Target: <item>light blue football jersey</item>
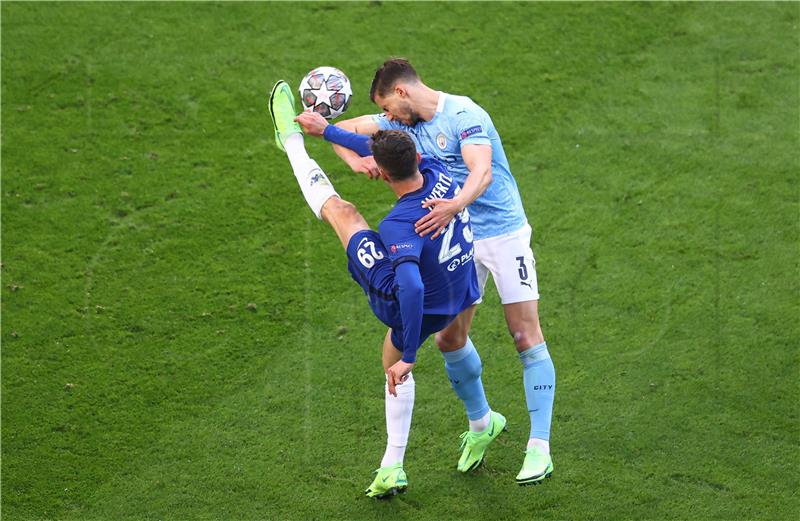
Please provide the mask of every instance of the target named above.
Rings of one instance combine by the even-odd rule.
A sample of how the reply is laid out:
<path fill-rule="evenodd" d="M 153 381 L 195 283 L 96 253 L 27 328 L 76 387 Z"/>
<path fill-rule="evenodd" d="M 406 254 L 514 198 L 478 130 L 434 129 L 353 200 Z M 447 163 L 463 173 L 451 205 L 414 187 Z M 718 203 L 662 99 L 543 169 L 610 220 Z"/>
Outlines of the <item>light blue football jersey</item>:
<path fill-rule="evenodd" d="M 444 163 L 450 175 L 463 185 L 469 173 L 461 154 L 461 146 L 471 144 L 490 144 L 492 148 L 492 182 L 482 195 L 475 200 L 469 207 L 474 239 L 479 240 L 506 234 L 522 228 L 527 222 L 517 185 L 511 173 L 500 138 L 488 113 L 468 97 L 440 93 L 437 109 L 432 121 L 421 121 L 411 126 L 387 119 L 385 114 L 374 115 L 373 119 L 382 130 L 395 129 L 406 131 L 414 140 L 419 152 L 435 157 Z"/>

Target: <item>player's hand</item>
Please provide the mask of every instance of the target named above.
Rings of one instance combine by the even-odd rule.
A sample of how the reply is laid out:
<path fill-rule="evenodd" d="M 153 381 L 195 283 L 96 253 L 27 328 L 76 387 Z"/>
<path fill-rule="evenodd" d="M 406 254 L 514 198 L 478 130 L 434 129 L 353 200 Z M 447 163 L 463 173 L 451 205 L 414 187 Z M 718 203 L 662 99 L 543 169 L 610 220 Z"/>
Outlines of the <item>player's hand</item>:
<path fill-rule="evenodd" d="M 320 137 L 322 136 L 325 129 L 329 124 L 327 120 L 318 113 L 310 111 L 305 111 L 297 116 L 294 120 L 300 124 L 305 134 Z"/>
<path fill-rule="evenodd" d="M 349 164 L 349 165 L 354 172 L 363 173 L 373 180 L 382 178 L 382 176 L 375 161 L 373 156 L 367 156 L 363 157 L 358 157 L 353 159 Z"/>
<path fill-rule="evenodd" d="M 400 360 L 387 369 L 387 376 L 388 392 L 393 396 L 397 397 L 396 386 L 401 384 L 406 380 L 408 373 L 410 373 L 414 367 L 414 363 L 408 363 Z"/>
<path fill-rule="evenodd" d="M 420 219 L 415 224 L 415 232 L 422 237 L 432 232 L 434 232 L 430 239 L 436 239 L 444 230 L 456 214 L 462 210 L 460 202 L 454 199 L 431 199 L 424 202 L 422 206 L 426 208 L 434 207 L 432 211 Z"/>

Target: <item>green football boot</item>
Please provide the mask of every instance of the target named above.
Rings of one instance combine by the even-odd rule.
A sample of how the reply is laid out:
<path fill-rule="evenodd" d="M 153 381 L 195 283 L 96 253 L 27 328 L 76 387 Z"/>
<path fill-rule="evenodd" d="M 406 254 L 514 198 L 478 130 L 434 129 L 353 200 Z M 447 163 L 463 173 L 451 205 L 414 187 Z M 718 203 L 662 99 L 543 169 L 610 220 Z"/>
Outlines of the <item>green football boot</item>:
<path fill-rule="evenodd" d="M 468 431 L 463 433 L 460 437 L 462 441 L 461 445 L 462 453 L 458 463 L 457 470 L 466 473 L 476 468 L 483 462 L 486 450 L 489 444 L 502 432 L 506 429 L 506 418 L 498 412 L 491 411 L 489 425 L 485 431 L 479 433 Z"/>
<path fill-rule="evenodd" d="M 393 465 L 380 468 L 375 471 L 376 476 L 371 484 L 365 492 L 366 496 L 378 499 L 381 499 L 393 496 L 397 494 L 406 492 L 408 484 L 407 477 L 401 463 L 398 463 Z"/>
<path fill-rule="evenodd" d="M 537 485 L 543 482 L 545 479 L 550 477 L 553 471 L 553 465 L 551 456 L 538 447 L 531 447 L 526 450 L 526 454 L 522 468 L 516 477 L 516 481 L 520 486 L 529 485 Z"/>
<path fill-rule="evenodd" d="M 296 116 L 294 97 L 291 89 L 285 81 L 281 80 L 276 83 L 271 92 L 269 99 L 269 109 L 275 131 L 276 144 L 280 150 L 285 151 L 284 144 L 287 137 L 293 134 L 302 133 L 302 129 L 298 123 L 293 120 Z"/>

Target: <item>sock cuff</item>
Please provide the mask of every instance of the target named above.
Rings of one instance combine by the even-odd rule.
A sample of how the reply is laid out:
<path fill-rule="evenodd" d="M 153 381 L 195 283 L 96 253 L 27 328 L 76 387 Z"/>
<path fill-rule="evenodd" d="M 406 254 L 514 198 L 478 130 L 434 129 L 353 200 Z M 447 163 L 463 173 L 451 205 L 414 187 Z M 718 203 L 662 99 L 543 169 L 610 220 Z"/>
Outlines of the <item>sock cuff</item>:
<path fill-rule="evenodd" d="M 464 359 L 471 354 L 476 351 L 472 342 L 469 336 L 464 346 L 459 349 L 455 351 L 447 352 L 441 352 L 444 358 L 446 363 L 456 363 Z"/>
<path fill-rule="evenodd" d="M 537 362 L 550 359 L 550 355 L 547 346 L 546 342 L 541 343 L 541 344 L 531 347 L 526 350 L 519 353 L 519 357 L 521 361 L 526 367 Z"/>
<path fill-rule="evenodd" d="M 414 391 L 415 385 L 415 381 L 412 373 L 408 373 L 407 378 L 402 384 L 396 386 L 396 389 L 398 396 L 410 393 Z M 388 392 L 388 377 L 385 373 L 385 383 L 384 387 L 387 394 Z"/>

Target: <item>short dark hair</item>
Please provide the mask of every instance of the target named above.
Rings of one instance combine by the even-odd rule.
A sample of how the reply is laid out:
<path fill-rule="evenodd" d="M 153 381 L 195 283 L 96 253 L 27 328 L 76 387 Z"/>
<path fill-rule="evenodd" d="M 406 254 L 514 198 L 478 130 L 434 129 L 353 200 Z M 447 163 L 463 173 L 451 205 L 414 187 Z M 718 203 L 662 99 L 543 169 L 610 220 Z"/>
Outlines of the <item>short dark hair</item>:
<path fill-rule="evenodd" d="M 390 178 L 395 181 L 400 181 L 412 178 L 417 171 L 417 152 L 414 142 L 405 132 L 398 130 L 381 130 L 372 135 L 371 151 L 378 166 L 385 170 Z"/>
<path fill-rule="evenodd" d="M 416 82 L 420 79 L 416 71 L 410 63 L 405 58 L 393 58 L 384 62 L 382 66 L 376 71 L 370 90 L 370 98 L 374 103 L 376 94 L 383 97 L 401 80 Z"/>

